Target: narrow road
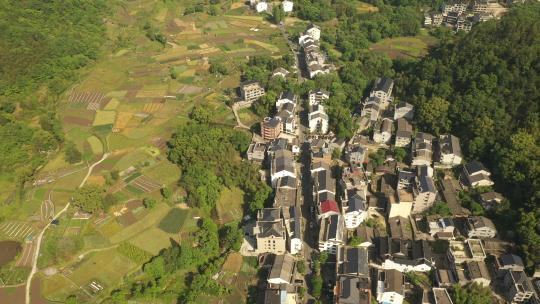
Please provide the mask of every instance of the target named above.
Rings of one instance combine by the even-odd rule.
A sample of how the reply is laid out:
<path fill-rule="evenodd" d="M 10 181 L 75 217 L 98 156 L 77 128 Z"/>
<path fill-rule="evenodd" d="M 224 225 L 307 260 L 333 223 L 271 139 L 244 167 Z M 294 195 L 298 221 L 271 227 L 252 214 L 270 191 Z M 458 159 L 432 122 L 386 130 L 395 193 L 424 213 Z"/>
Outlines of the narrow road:
<path fill-rule="evenodd" d="M 38 236 L 36 240 L 36 248 L 35 253 L 32 260 L 32 268 L 30 273 L 27 279 L 26 285 L 26 289 L 25 304 L 31 304 L 31 297 L 30 290 L 32 280 L 34 276 L 38 271 L 37 267 L 37 263 L 39 255 L 41 243 L 44 235 L 46 231 L 50 226 L 51 222 L 59 218 L 63 213 L 67 211 L 70 205 L 70 202 L 68 202 L 63 209 L 58 212 L 53 218 L 52 220 L 47 223 Z M 86 175 L 79 186 L 79 188 L 84 186 L 88 178 L 91 174 L 93 169 L 107 158 L 109 154 L 105 153 L 102 158 L 90 166 Z"/>
<path fill-rule="evenodd" d="M 238 114 L 236 105 L 234 103 L 231 107 L 232 110 L 234 114 L 237 124 L 235 127 L 250 130 L 250 128 L 241 122 L 240 118 Z"/>

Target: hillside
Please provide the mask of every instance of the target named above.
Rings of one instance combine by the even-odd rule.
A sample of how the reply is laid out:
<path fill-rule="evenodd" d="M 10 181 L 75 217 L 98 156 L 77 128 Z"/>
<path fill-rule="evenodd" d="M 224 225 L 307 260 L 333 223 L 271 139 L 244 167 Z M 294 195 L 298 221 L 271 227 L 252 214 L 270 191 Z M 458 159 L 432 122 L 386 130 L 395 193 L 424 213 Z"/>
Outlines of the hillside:
<path fill-rule="evenodd" d="M 481 159 L 494 173 L 498 189 L 510 199 L 511 206 L 495 215 L 508 232 L 516 229 L 512 224 L 521 217 L 521 225 L 517 228 L 522 245 L 521 249 L 527 254 L 527 265 L 540 264 L 540 227 L 537 221 L 538 208 L 540 201 L 540 119 L 539 115 L 540 97 L 540 5 L 536 3 L 515 8 L 501 20 L 487 22 L 475 27 L 468 35 L 459 35 L 454 39 L 447 40 L 432 50 L 426 58 L 401 74 L 402 97 L 410 100 L 419 108 L 417 122 L 423 129 L 439 134 L 450 132 L 459 136 L 468 159 Z M 520 215 L 517 210 L 523 208 Z"/>

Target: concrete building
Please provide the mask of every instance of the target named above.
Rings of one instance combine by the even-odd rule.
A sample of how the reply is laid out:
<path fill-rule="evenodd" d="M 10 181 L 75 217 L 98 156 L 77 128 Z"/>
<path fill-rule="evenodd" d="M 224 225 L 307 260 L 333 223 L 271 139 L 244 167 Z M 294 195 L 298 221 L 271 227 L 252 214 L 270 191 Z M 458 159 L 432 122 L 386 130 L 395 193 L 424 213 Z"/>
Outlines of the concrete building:
<path fill-rule="evenodd" d="M 366 190 L 362 191 L 357 191 L 352 196 L 348 198 L 346 202 L 342 202 L 343 213 L 345 221 L 345 225 L 347 229 L 353 229 L 358 227 L 367 217 L 367 207 Z"/>
<path fill-rule="evenodd" d="M 394 83 L 393 79 L 387 78 L 388 77 L 384 77 L 380 78 L 377 78 L 375 82 L 374 86 L 371 91 L 370 94 L 371 97 L 375 96 L 381 99 L 381 105 L 387 105 L 391 98 L 392 90 L 393 92 Z M 381 109 L 386 109 L 386 106 L 382 106 Z"/>
<path fill-rule="evenodd" d="M 453 167 L 461 164 L 462 160 L 462 155 L 459 138 L 455 136 L 451 135 L 439 135 L 437 154 L 438 154 L 438 161 L 440 165 L 447 167 Z"/>
<path fill-rule="evenodd" d="M 476 187 L 491 186 L 495 183 L 490 178 L 491 173 L 487 170 L 483 164 L 478 161 L 472 161 L 464 166 L 463 174 L 467 181 L 469 186 L 475 188 Z"/>
<path fill-rule="evenodd" d="M 506 299 L 512 303 L 521 303 L 525 302 L 533 297 L 534 293 L 534 289 L 529 279 L 523 271 L 504 270 L 503 280 L 502 282 L 503 290 L 506 290 L 505 295 Z"/>
<path fill-rule="evenodd" d="M 286 253 L 286 237 L 285 228 L 283 224 L 283 220 L 281 217 L 279 208 L 264 208 L 258 212 L 256 224 L 254 229 L 257 245 L 257 253 L 271 253 L 279 255 Z"/>
<path fill-rule="evenodd" d="M 450 240 L 447 254 L 449 261 L 458 264 L 469 261 L 482 261 L 486 258 L 486 254 L 482 244 L 481 240 L 477 239 L 467 239 L 469 240 L 462 241 Z"/>
<path fill-rule="evenodd" d="M 280 117 L 265 117 L 263 121 L 261 123 L 261 134 L 264 140 L 273 140 L 279 137 L 283 129 L 283 124 Z"/>
<path fill-rule="evenodd" d="M 390 270 L 379 271 L 378 276 L 377 289 L 376 287 L 377 295 L 377 302 L 383 304 L 402 304 L 404 299 L 405 289 L 404 291 L 405 279 L 403 273 L 392 269 L 388 269 Z"/>
<path fill-rule="evenodd" d="M 519 256 L 512 254 L 509 253 L 502 255 L 499 260 L 499 269 L 509 270 L 516 271 L 524 271 L 525 267 L 523 261 L 520 256 Z"/>
<path fill-rule="evenodd" d="M 286 0 L 282 2 L 282 6 L 283 10 L 285 13 L 289 13 L 293 11 L 293 9 L 294 3 L 292 1 Z"/>
<path fill-rule="evenodd" d="M 243 81 L 240 86 L 241 98 L 245 101 L 251 104 L 254 100 L 255 101 L 265 94 L 265 92 L 264 88 L 260 86 L 259 82 L 255 81 Z"/>
<path fill-rule="evenodd" d="M 377 123 L 374 129 L 373 140 L 375 142 L 381 144 L 389 144 L 392 136 L 392 126 L 393 122 L 391 119 L 385 118 L 381 121 L 382 122 Z"/>
<path fill-rule="evenodd" d="M 426 133 L 418 132 L 415 137 L 412 146 L 412 166 L 419 166 L 424 165 L 431 166 L 432 161 L 433 157 L 433 149 L 432 144 L 434 137 L 433 135 Z"/>
<path fill-rule="evenodd" d="M 401 118 L 397 119 L 397 128 L 395 138 L 395 147 L 405 147 L 409 145 L 410 144 L 413 133 L 413 129 L 411 124 L 404 118 Z"/>
<path fill-rule="evenodd" d="M 466 271 L 467 277 L 470 282 L 476 283 L 480 285 L 488 288 L 491 282 L 491 277 L 489 273 L 488 269 L 484 261 L 469 261 L 465 263 L 466 267 Z"/>
<path fill-rule="evenodd" d="M 318 248 L 320 252 L 327 252 L 330 254 L 336 254 L 338 250 L 338 247 L 343 245 L 343 230 L 344 224 L 342 215 L 333 215 L 326 218 L 321 219 L 319 227 L 320 227 L 319 234 Z"/>
<path fill-rule="evenodd" d="M 325 134 L 328 132 L 329 122 L 329 118 L 324 109 L 323 105 L 318 104 L 311 107 L 310 111 L 308 115 L 309 125 L 310 132 L 314 133 L 318 133 Z"/>
<path fill-rule="evenodd" d="M 312 23 L 307 27 L 305 33 L 311 37 L 316 41 L 319 41 L 320 39 L 321 30 L 320 27 Z"/>
<path fill-rule="evenodd" d="M 267 281 L 268 283 L 277 285 L 284 284 L 289 284 L 293 283 L 293 280 L 295 268 L 295 263 L 294 259 L 291 255 L 287 254 L 283 254 L 281 255 L 276 255 L 269 274 Z"/>
<path fill-rule="evenodd" d="M 401 118 L 404 118 L 408 120 L 412 120 L 414 116 L 414 106 L 406 102 L 400 102 L 394 106 L 394 120 L 397 120 Z"/>
<path fill-rule="evenodd" d="M 371 288 L 370 284 L 369 279 L 365 278 L 354 277 L 348 276 L 339 276 L 337 280 L 336 285 L 334 288 L 334 304 L 371 304 Z"/>
<path fill-rule="evenodd" d="M 275 187 L 279 178 L 282 178 L 287 176 L 292 178 L 296 178 L 296 172 L 295 163 L 293 157 L 292 152 L 288 150 L 279 150 L 274 153 L 271 163 L 271 171 L 270 169 L 271 177 L 271 183 L 273 187 Z"/>
<path fill-rule="evenodd" d="M 481 216 L 473 216 L 467 219 L 467 227 L 466 225 L 467 233 L 468 238 L 494 238 L 497 233 L 495 226 L 492 221 L 485 217 Z"/>
<path fill-rule="evenodd" d="M 414 200 L 412 208 L 412 213 L 414 214 L 421 213 L 432 207 L 435 201 L 437 196 L 437 192 L 433 178 L 426 173 L 427 170 L 418 170 L 418 174 L 415 178 L 415 184 L 413 188 Z"/>
<path fill-rule="evenodd" d="M 329 92 L 325 90 L 321 89 L 316 89 L 318 90 L 313 90 L 309 92 L 308 97 L 309 95 L 309 105 L 311 106 L 320 104 L 329 99 Z"/>
<path fill-rule="evenodd" d="M 432 255 L 431 248 L 426 240 L 416 241 L 391 238 L 380 239 L 379 248 L 383 262 L 382 264 L 382 268 L 387 270 L 392 269 L 402 272 L 416 271 L 421 272 L 429 272 L 435 265 Z"/>
<path fill-rule="evenodd" d="M 277 101 L 276 102 L 276 108 L 280 111 L 284 105 L 288 103 L 292 104 L 292 108 L 291 109 L 293 113 L 297 103 L 297 97 L 293 92 L 289 91 L 285 91 L 280 94 L 280 95 Z"/>
<path fill-rule="evenodd" d="M 266 152 L 266 145 L 263 143 L 261 143 L 254 142 L 249 145 L 247 152 L 246 152 L 248 160 L 262 163 L 264 161 Z"/>

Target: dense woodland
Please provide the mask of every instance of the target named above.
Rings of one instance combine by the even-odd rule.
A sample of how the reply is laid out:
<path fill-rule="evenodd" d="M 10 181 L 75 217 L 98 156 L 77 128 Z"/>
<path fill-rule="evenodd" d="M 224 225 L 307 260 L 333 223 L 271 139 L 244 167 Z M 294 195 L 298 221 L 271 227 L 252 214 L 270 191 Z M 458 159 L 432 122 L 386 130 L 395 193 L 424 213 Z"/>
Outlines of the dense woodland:
<path fill-rule="evenodd" d="M 511 203 L 494 215 L 502 227 L 503 236 L 511 237 L 517 232 L 528 266 L 539 265 L 540 259 L 540 107 L 540 4 L 532 4 L 515 8 L 499 22 L 495 21 L 486 22 L 476 26 L 468 35 L 458 35 L 455 39 L 445 40 L 418 64 L 409 65 L 400 73 L 398 86 L 403 88 L 402 98 L 414 103 L 418 107 L 417 123 L 424 130 L 439 134 L 450 132 L 460 137 L 467 159 L 481 159 L 493 172 L 497 190 L 503 192 Z M 514 224 L 519 221 L 517 228 Z"/>
<path fill-rule="evenodd" d="M 101 46 L 105 40 L 105 31 L 102 19 L 106 10 L 105 1 L 79 1 L 75 0 L 61 1 L 47 1 L 33 0 L 23 1 L 9 0 L 0 2 L 0 135 L 3 143 L 0 149 L 0 174 L 15 178 L 19 187 L 31 177 L 36 168 L 45 163 L 48 153 L 57 149 L 64 141 L 62 129 L 55 112 L 56 103 L 61 93 L 65 91 L 77 77 L 77 71 L 98 58 Z M 69 160 L 76 162 L 80 160 L 76 153 L 70 150 Z"/>
<path fill-rule="evenodd" d="M 339 137 L 349 137 L 354 130 L 351 115 L 377 76 L 390 76 L 397 79 L 398 98 L 411 102 L 417 107 L 416 122 L 420 129 L 437 134 L 452 133 L 460 137 L 467 159 L 480 159 L 493 171 L 497 190 L 502 192 L 511 202 L 492 216 L 500 226 L 503 236 L 511 238 L 516 235 L 528 266 L 540 265 L 540 132 L 539 128 L 540 78 L 540 4 L 534 3 L 516 7 L 500 21 L 494 20 L 477 25 L 472 32 L 453 35 L 441 28 L 433 32 L 442 42 L 420 61 L 398 59 L 392 62 L 387 56 L 367 51 L 370 44 L 384 38 L 415 35 L 419 32 L 421 19 L 420 8 L 438 7 L 441 2 L 403 1 L 369 1 L 380 9 L 377 13 L 361 14 L 352 9 L 354 2 L 337 2 L 334 6 L 328 1 L 306 1 L 299 1 L 297 15 L 301 18 L 319 23 L 336 17 L 339 22 L 336 26 L 323 26 L 322 46 L 339 68 L 337 77 L 330 75 L 316 78 L 314 82 L 330 90 L 332 96 L 327 106 L 333 129 Z M 335 56 L 333 50 L 339 51 L 340 56 Z"/>

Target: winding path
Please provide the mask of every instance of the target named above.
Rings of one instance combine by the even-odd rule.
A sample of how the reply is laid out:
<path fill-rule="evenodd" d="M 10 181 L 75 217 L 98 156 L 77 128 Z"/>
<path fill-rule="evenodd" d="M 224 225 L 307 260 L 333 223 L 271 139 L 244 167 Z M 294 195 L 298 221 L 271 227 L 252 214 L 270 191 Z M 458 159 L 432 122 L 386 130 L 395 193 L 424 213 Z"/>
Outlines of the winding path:
<path fill-rule="evenodd" d="M 63 209 L 58 212 L 53 218 L 52 220 L 47 223 L 38 236 L 36 240 L 36 248 L 35 253 L 32 260 L 32 268 L 30 273 L 27 279 L 26 285 L 25 302 L 27 304 L 31 304 L 31 298 L 30 289 L 32 280 L 34 276 L 38 271 L 37 267 L 37 263 L 39 255 L 41 243 L 45 232 L 51 226 L 51 222 L 59 218 L 63 213 L 67 211 L 70 205 L 70 202 L 68 202 Z M 107 153 L 105 153 L 100 160 L 97 161 L 89 167 L 86 175 L 79 186 L 79 188 L 84 186 L 88 178 L 91 174 L 94 167 L 98 165 L 106 159 L 110 155 Z"/>

